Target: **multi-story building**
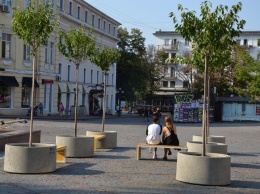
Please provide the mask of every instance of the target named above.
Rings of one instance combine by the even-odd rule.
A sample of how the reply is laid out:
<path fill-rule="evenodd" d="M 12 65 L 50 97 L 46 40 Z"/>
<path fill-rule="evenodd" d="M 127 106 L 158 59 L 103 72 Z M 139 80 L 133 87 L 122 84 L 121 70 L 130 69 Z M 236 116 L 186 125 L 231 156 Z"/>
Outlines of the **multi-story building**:
<path fill-rule="evenodd" d="M 161 87 L 154 101 L 154 105 L 161 107 L 162 110 L 168 111 L 172 109 L 176 100 L 175 97 L 177 95 L 183 96 L 184 98 L 185 94 L 192 93 L 192 89 L 188 87 L 192 84 L 194 70 L 188 71 L 188 75 L 182 71 L 185 66 L 179 64 L 169 63 L 165 70 L 164 69 L 165 75 L 161 82 Z M 184 39 L 178 32 L 170 31 L 156 31 L 154 34 L 156 42 L 156 49 L 165 49 L 163 50 L 169 54 L 169 58 L 179 55 L 183 57 L 187 57 L 192 49 L 191 44 Z M 240 36 L 235 39 L 239 45 L 255 59 L 258 59 L 258 54 L 260 50 L 260 31 L 243 31 Z M 223 113 L 222 117 L 226 120 L 225 114 L 231 115 L 231 113 L 246 112 L 240 107 L 249 106 L 248 110 L 257 110 L 251 106 L 258 106 L 253 104 L 241 105 L 248 101 L 240 102 L 232 102 L 232 99 L 223 98 L 228 101 L 220 106 L 221 108 L 220 113 L 221 115 L 222 110 L 230 110 Z M 250 115 L 256 115 L 256 113 L 251 111 Z M 234 107 L 234 103 L 236 104 Z"/>
<path fill-rule="evenodd" d="M 77 28 L 84 25 L 87 30 L 93 29 L 93 35 L 96 39 L 97 47 L 102 44 L 111 47 L 116 48 L 117 42 L 117 29 L 120 23 L 87 3 L 83 0 L 42 0 L 50 3 L 54 12 L 56 19 L 60 22 L 60 26 L 56 29 L 53 32 L 43 45 L 39 49 L 37 54 L 36 69 L 36 79 L 35 83 L 36 91 L 35 99 L 36 105 L 41 101 L 44 106 L 44 115 L 52 114 L 56 114 L 59 102 L 63 102 L 64 105 L 73 106 L 75 101 L 75 83 L 76 79 L 75 74 L 76 65 L 66 59 L 57 50 L 56 42 L 59 41 L 58 30 L 68 31 L 70 27 Z M 29 107 L 34 105 L 31 104 L 32 63 L 29 46 L 24 44 L 22 40 L 15 36 L 11 28 L 12 12 L 12 8 L 17 6 L 25 10 L 29 0 L 0 0 L 0 34 L 1 40 L 0 55 L 0 114 L 5 115 L 26 115 Z M 79 74 L 79 98 L 80 114 L 91 114 L 96 106 L 102 106 L 102 97 L 103 75 L 101 69 L 87 60 L 80 65 Z M 116 64 L 112 64 L 107 77 L 107 109 L 111 111 L 115 107 L 116 85 Z"/>

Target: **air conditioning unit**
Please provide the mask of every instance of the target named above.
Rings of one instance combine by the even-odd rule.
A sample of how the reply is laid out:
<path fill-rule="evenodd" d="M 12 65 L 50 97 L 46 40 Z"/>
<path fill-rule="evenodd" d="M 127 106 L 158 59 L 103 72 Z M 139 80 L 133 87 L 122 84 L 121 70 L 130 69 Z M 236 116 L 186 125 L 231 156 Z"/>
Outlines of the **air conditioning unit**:
<path fill-rule="evenodd" d="M 1 8 L 1 12 L 10 13 L 11 7 L 8 5 L 2 5 Z"/>
<path fill-rule="evenodd" d="M 61 81 L 61 77 L 58 75 L 56 75 L 56 81 Z"/>

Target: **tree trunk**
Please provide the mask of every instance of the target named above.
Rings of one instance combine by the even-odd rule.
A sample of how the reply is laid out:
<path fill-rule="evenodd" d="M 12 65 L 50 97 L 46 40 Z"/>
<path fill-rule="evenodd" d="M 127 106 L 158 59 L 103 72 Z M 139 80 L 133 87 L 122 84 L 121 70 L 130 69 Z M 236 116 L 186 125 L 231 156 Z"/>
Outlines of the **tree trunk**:
<path fill-rule="evenodd" d="M 202 141 L 202 156 L 205 156 L 206 154 L 206 139 L 207 123 L 207 113 L 208 93 L 208 62 L 208 54 L 206 54 L 205 57 L 205 62 L 204 79 L 204 94 L 203 111 L 203 121 L 202 132 L 203 136 Z"/>
<path fill-rule="evenodd" d="M 33 118 L 34 114 L 33 116 L 34 108 L 34 92 L 35 86 L 34 88 L 35 83 L 34 85 L 35 79 L 35 54 L 33 56 L 32 72 L 32 81 L 31 96 L 31 101 L 30 105 L 31 109 L 30 117 L 31 115 L 30 120 L 30 128 L 29 143 L 29 147 L 33 146 L 32 145 L 32 140 L 33 124 Z M 35 53 L 37 52 L 32 52 Z"/>
<path fill-rule="evenodd" d="M 105 119 L 106 109 L 106 86 L 107 72 L 105 72 L 104 75 L 104 87 L 103 102 L 103 111 L 102 115 L 103 113 L 102 118 L 102 131 L 100 132 L 104 132 Z"/>
<path fill-rule="evenodd" d="M 75 137 L 77 137 L 77 128 L 78 112 L 78 78 L 79 70 L 79 66 L 80 65 L 76 64 L 76 86 L 75 97 L 76 95 L 75 102 L 75 116 L 74 125 Z"/>

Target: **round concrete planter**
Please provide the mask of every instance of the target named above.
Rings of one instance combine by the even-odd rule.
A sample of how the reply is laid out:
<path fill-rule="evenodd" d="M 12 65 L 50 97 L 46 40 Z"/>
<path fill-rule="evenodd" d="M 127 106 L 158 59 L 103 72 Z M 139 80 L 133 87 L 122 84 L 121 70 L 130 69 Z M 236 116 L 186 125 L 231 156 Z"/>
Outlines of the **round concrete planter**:
<path fill-rule="evenodd" d="M 219 136 L 211 135 L 207 137 L 207 142 L 214 142 L 221 143 L 225 143 L 225 136 Z M 202 136 L 197 135 L 193 135 L 193 137 L 192 141 L 198 141 L 202 142 Z"/>
<path fill-rule="evenodd" d="M 103 135 L 105 135 L 105 138 L 98 140 L 97 139 L 96 148 L 99 149 L 112 149 L 117 147 L 117 132 L 115 131 L 96 132 L 91 131 L 87 131 L 86 134 L 86 136 Z"/>
<path fill-rule="evenodd" d="M 178 152 L 177 157 L 176 180 L 183 182 L 195 184 L 206 185 L 213 185 L 217 186 L 230 184 L 231 174 L 230 165 L 231 167 L 231 159 L 228 155 L 212 153 L 208 153 L 207 156 L 201 156 L 201 154 L 192 152 Z"/>
<path fill-rule="evenodd" d="M 92 137 L 80 136 L 76 137 L 70 136 L 56 136 L 56 144 L 59 145 L 63 145 L 67 146 L 66 153 L 66 155 L 67 157 L 76 158 L 93 157 L 94 155 L 94 138 Z"/>
<path fill-rule="evenodd" d="M 206 152 L 209 153 L 214 153 L 227 154 L 227 144 L 221 143 L 212 142 L 208 142 L 207 144 L 206 142 Z M 193 152 L 202 153 L 202 142 L 196 141 L 188 141 L 187 144 L 188 152 Z"/>
<path fill-rule="evenodd" d="M 34 142 L 30 148 L 28 143 L 11 143 L 5 145 L 4 167 L 4 171 L 14 173 L 47 173 L 52 172 L 56 170 L 56 145 L 52 144 L 35 143 Z"/>

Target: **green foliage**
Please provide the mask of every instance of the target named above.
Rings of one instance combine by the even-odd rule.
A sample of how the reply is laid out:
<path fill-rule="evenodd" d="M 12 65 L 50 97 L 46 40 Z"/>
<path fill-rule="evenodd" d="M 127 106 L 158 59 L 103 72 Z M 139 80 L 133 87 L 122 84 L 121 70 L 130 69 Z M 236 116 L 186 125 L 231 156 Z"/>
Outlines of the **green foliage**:
<path fill-rule="evenodd" d="M 26 10 L 20 10 L 20 9 L 14 6 L 13 19 L 11 23 L 13 32 L 21 39 L 23 39 L 25 44 L 30 45 L 32 48 L 32 55 L 36 55 L 36 50 L 40 45 L 44 44 L 45 41 L 49 36 L 53 30 L 55 26 L 59 24 L 59 23 L 55 21 L 53 12 L 51 9 L 49 4 L 43 4 L 40 0 L 38 6 L 30 1 Z"/>
<path fill-rule="evenodd" d="M 146 52 L 144 45 L 145 38 L 142 37 L 142 34 L 139 29 L 132 29 L 130 34 L 126 28 L 118 28 L 118 38 L 119 36 L 118 46 L 121 56 L 117 64 L 117 88 L 121 88 L 125 91 L 124 95 L 127 101 L 131 101 L 135 100 L 138 93 L 146 89 L 147 85 L 147 80 L 149 80 L 149 74 L 147 70 Z"/>
<path fill-rule="evenodd" d="M 97 48 L 91 58 L 91 61 L 97 65 L 104 73 L 105 75 L 109 69 L 110 66 L 118 60 L 120 56 L 120 52 L 116 49 L 104 46 L 105 45 L 101 45 L 101 46 L 98 50 Z"/>
<path fill-rule="evenodd" d="M 227 6 L 220 5 L 211 13 L 212 4 L 208 1 L 204 1 L 201 5 L 201 12 L 200 17 L 197 17 L 195 11 L 188 11 L 181 6 L 183 5 L 179 5 L 177 9 L 181 11 L 181 23 L 178 23 L 177 18 L 172 11 L 169 16 L 173 18 L 173 21 L 175 25 L 175 29 L 182 35 L 185 40 L 192 42 L 192 56 L 188 63 L 193 65 L 197 67 L 201 71 L 203 71 L 205 62 L 205 57 L 207 54 L 209 61 L 209 70 L 214 71 L 223 68 L 231 63 L 230 57 L 232 49 L 235 44 L 234 37 L 238 37 L 242 30 L 245 23 L 244 19 L 239 21 L 238 13 L 242 8 L 242 3 L 238 3 L 237 5 L 233 5 L 230 11 Z"/>
<path fill-rule="evenodd" d="M 75 65 L 78 66 L 86 59 L 90 59 L 92 55 L 94 55 L 96 41 L 95 40 L 92 36 L 92 31 L 88 31 L 90 32 L 86 33 L 83 26 L 78 29 L 74 28 L 70 28 L 69 32 L 61 31 L 59 31 L 59 35 L 61 36 L 61 41 L 57 43 L 59 51 L 65 56 L 67 60 L 74 62 Z"/>
<path fill-rule="evenodd" d="M 236 85 L 231 89 L 236 92 L 241 96 L 244 97 L 248 95 L 250 96 L 252 102 L 256 101 L 257 99 L 259 102 L 260 98 L 260 60 L 255 60 L 247 53 L 243 50 L 237 46 L 236 50 L 234 59 L 235 58 L 236 59 L 235 64 L 234 70 L 233 74 L 235 79 L 241 85 Z"/>

